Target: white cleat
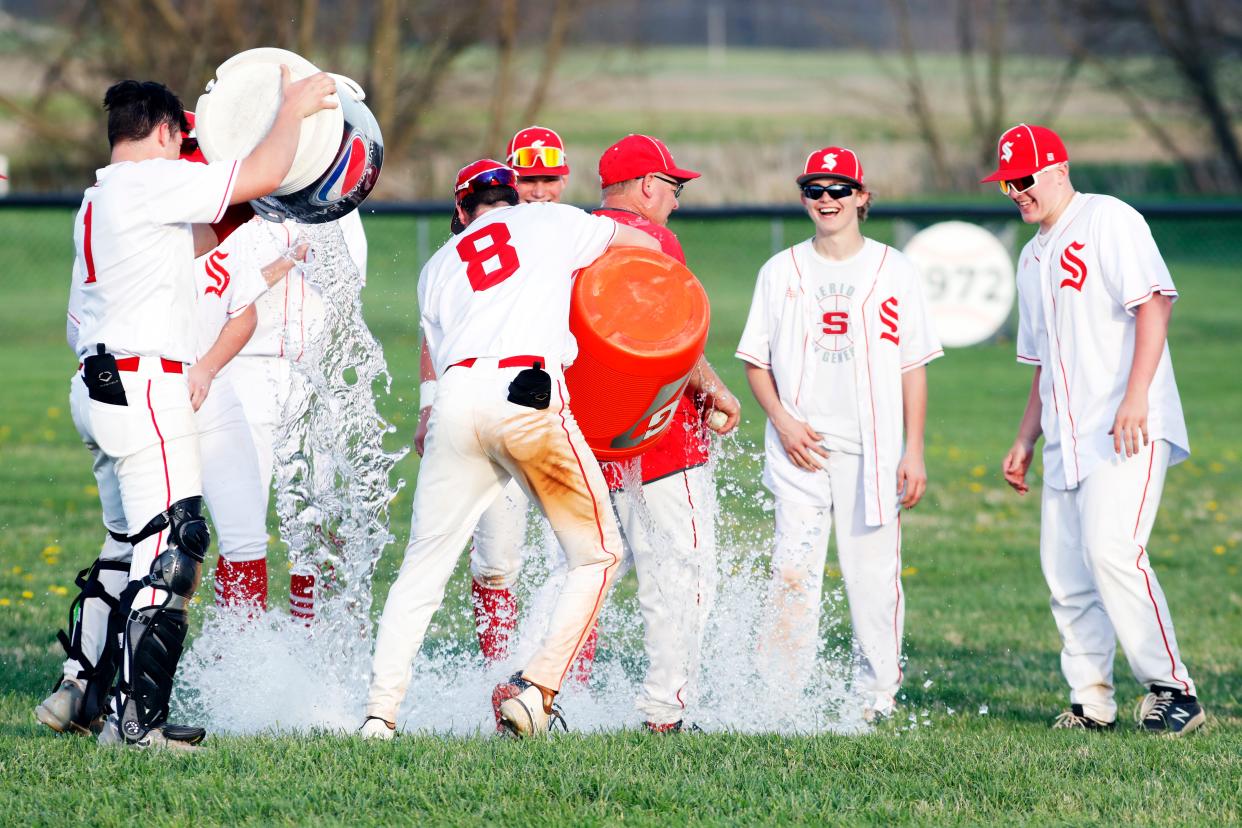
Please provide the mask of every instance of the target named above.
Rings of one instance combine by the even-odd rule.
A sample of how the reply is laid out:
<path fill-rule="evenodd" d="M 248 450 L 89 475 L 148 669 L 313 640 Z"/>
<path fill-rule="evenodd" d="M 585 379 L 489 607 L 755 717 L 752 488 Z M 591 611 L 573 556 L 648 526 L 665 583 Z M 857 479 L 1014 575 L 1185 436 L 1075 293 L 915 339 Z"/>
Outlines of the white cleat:
<path fill-rule="evenodd" d="M 206 734 L 202 728 L 173 725 L 165 725 L 153 728 L 137 740 L 126 739 L 121 734 L 118 719 L 114 716 L 107 716 L 98 737 L 98 744 L 102 745 L 124 747 L 137 750 L 167 750 L 181 752 L 193 752 L 199 750 L 199 746 Z"/>
<path fill-rule="evenodd" d="M 874 725 L 894 715 L 896 706 L 892 696 L 882 695 L 884 696 L 874 696 L 863 708 L 862 717 L 866 723 Z"/>
<path fill-rule="evenodd" d="M 519 738 L 527 738 L 544 735 L 550 731 L 552 723 L 558 720 L 564 722 L 555 706 L 551 715 L 544 709 L 543 694 L 539 687 L 532 684 L 528 686 L 518 694 L 501 702 L 499 706 L 500 724 L 511 734 Z"/>
<path fill-rule="evenodd" d="M 357 731 L 363 739 L 374 740 L 391 740 L 395 737 L 396 725 L 378 717 L 368 716 Z"/>
<path fill-rule="evenodd" d="M 58 733 L 75 732 L 84 734 L 89 732 L 73 721 L 81 711 L 84 693 L 83 689 L 77 682 L 65 677 L 54 691 L 35 708 L 35 716 L 38 721 Z"/>

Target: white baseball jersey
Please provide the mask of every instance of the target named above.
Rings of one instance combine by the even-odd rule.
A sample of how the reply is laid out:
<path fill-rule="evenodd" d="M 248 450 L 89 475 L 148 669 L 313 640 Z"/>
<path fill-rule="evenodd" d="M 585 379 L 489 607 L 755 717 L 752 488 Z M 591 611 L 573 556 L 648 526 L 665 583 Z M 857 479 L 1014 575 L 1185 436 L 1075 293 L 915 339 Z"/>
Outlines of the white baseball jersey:
<path fill-rule="evenodd" d="M 207 165 L 181 160 L 152 159 L 112 164 L 97 171 L 97 183 L 86 191 L 74 225 L 75 270 L 82 278 L 80 287 L 78 355 L 92 353 L 100 342 L 112 353 L 163 357 L 188 363 L 195 357 L 194 327 L 193 224 L 218 222 L 229 205 L 240 161 Z"/>
<path fill-rule="evenodd" d="M 1157 293 L 1177 298 L 1173 281 L 1143 217 L 1124 202 L 1106 195 L 1076 194 L 1054 227 L 1031 240 L 1021 251 L 1017 276 L 1019 306 L 1018 361 L 1042 367 L 1040 381 L 1045 483 L 1059 489 L 1074 489 L 1095 467 L 1114 458 L 1113 438 L 1109 433 L 1126 388 L 1134 357 L 1135 309 Z M 1166 439 L 1171 445 L 1170 463 L 1177 463 L 1189 456 L 1189 443 L 1167 342 L 1149 390 L 1148 434 L 1151 440 Z"/>
<path fill-rule="evenodd" d="M 592 215 L 572 206 L 551 203 L 535 203 L 489 209 L 434 254 L 420 273 L 418 292 L 422 326 L 438 377 L 459 361 L 470 358 L 532 355 L 559 362 L 573 356 L 566 352 L 573 340 L 567 327 L 573 274 L 599 257 L 612 241 L 617 227 L 612 219 Z"/>
<path fill-rule="evenodd" d="M 844 261 L 830 260 L 818 254 L 812 245 L 806 249 L 805 272 L 810 293 L 808 298 L 814 305 L 821 324 L 811 332 L 812 355 L 817 363 L 812 386 L 802 400 L 802 408 L 808 422 L 822 437 L 827 450 L 858 454 L 862 453 L 855 362 L 859 349 L 855 347 L 856 325 L 851 325 L 850 312 L 860 273 L 858 266 L 860 258 L 871 255 L 871 249 L 866 244 L 856 256 Z"/>
<path fill-rule="evenodd" d="M 244 356 L 287 357 L 298 362 L 304 353 L 306 344 L 322 327 L 324 313 L 322 299 L 317 288 L 307 282 L 301 269 L 295 265 L 284 279 L 256 301 L 258 323 L 255 333 L 240 353 Z M 257 217 L 237 231 L 243 233 L 249 256 L 257 268 L 263 268 L 297 245 L 301 225 L 291 220 L 276 224 Z M 355 210 L 338 221 L 350 255 L 365 286 L 368 246 L 360 216 Z"/>
<path fill-rule="evenodd" d="M 255 262 L 248 257 L 244 239 L 239 238 L 239 232 L 235 231 L 219 245 L 207 254 L 195 260 L 194 266 L 196 301 L 196 357 L 201 358 L 215 343 L 221 330 L 229 319 L 241 313 L 268 289 Z"/>
<path fill-rule="evenodd" d="M 760 270 L 748 319 L 735 356 L 773 373 L 782 405 L 793 416 L 807 423 L 807 396 L 816 386 L 822 358 L 817 357 L 817 340 L 844 323 L 853 336 L 856 396 L 863 457 L 866 518 L 867 526 L 885 525 L 897 516 L 892 501 L 903 444 L 902 374 L 944 355 L 932 326 L 916 269 L 901 252 L 867 238 L 862 251 L 851 260 L 856 274 L 846 317 L 832 316 L 817 303 L 809 277 L 811 239 L 774 255 Z M 775 478 L 771 464 L 766 464 L 763 481 L 775 494 L 806 503 L 818 503 L 822 493 L 815 491 L 811 473 L 797 479 Z M 768 441 L 775 439 L 769 424 Z"/>

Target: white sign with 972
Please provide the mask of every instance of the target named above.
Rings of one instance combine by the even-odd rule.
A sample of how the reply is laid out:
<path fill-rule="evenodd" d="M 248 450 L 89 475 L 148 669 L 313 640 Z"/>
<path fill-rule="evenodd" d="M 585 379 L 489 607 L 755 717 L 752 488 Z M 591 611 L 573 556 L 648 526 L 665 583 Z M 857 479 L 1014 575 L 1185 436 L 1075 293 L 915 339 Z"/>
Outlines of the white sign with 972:
<path fill-rule="evenodd" d="M 1007 248 L 994 234 L 977 225 L 957 220 L 933 225 L 915 234 L 904 249 L 922 276 L 924 292 L 938 337 L 945 347 L 964 347 L 990 340 L 1008 320 L 1015 298 L 1014 266 Z"/>

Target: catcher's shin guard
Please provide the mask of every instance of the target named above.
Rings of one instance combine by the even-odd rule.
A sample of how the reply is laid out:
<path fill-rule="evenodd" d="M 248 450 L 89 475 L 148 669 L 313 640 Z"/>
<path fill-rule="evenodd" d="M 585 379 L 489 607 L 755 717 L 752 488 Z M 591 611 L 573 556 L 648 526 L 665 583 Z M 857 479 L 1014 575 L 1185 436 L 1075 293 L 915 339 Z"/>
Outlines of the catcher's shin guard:
<path fill-rule="evenodd" d="M 68 631 L 58 631 L 57 636 L 68 657 L 81 665 L 76 677 L 83 685 L 83 702 L 68 726 L 85 733 L 104 712 L 108 697 L 120 663 L 120 653 L 116 636 L 107 633 L 117 625 L 113 618 L 119 611 L 121 597 L 128 582 L 129 562 L 97 559 L 91 566 L 79 572 L 75 580 L 80 592 L 70 605 Z M 83 640 L 86 627 L 94 619 L 88 619 L 87 601 L 98 600 L 107 606 L 108 614 L 102 636 L 102 648 L 98 655 L 88 655 L 83 648 Z M 57 677 L 57 686 L 63 678 Z"/>
<path fill-rule="evenodd" d="M 210 540 L 209 528 L 201 515 L 202 497 L 193 497 L 180 500 L 151 522 L 141 535 L 160 522 L 168 529 L 168 546 L 152 563 L 150 575 L 129 583 L 122 602 L 123 618 L 124 663 L 117 693 L 117 711 L 121 736 L 126 742 L 139 743 L 153 728 L 165 729 L 173 681 L 188 629 L 186 605 L 198 586 L 204 559 Z M 136 609 L 132 605 L 139 592 L 148 587 L 155 588 L 160 604 Z"/>

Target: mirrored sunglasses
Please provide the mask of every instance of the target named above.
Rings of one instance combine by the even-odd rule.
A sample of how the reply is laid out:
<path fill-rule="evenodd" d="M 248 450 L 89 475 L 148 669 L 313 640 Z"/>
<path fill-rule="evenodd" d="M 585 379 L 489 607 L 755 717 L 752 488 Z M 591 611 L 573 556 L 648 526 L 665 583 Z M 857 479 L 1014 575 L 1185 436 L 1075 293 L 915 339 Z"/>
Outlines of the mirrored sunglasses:
<path fill-rule="evenodd" d="M 549 146 L 541 147 L 524 147 L 516 149 L 507 159 L 511 165 L 521 168 L 529 168 L 534 166 L 537 162 L 541 162 L 543 167 L 558 167 L 563 165 L 565 161 L 565 153 L 561 148 Z"/>
<path fill-rule="evenodd" d="M 816 184 L 806 184 L 801 187 L 802 195 L 809 200 L 817 201 L 826 193 L 831 199 L 838 200 L 847 198 L 856 190 L 860 189 L 859 186 L 843 182 L 836 182 L 828 185 Z"/>
<path fill-rule="evenodd" d="M 460 186 L 455 193 L 458 202 L 467 195 L 491 187 L 497 187 L 501 186 L 514 187 L 516 182 L 516 175 L 513 170 L 505 168 L 486 171 L 475 176 Z"/>
<path fill-rule="evenodd" d="M 1016 195 L 1024 193 L 1031 189 L 1037 182 L 1040 175 L 1054 168 L 1059 165 L 1053 165 L 1040 170 L 1032 174 L 1018 178 L 998 181 L 998 185 L 1001 192 L 1006 195 Z"/>

